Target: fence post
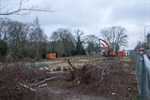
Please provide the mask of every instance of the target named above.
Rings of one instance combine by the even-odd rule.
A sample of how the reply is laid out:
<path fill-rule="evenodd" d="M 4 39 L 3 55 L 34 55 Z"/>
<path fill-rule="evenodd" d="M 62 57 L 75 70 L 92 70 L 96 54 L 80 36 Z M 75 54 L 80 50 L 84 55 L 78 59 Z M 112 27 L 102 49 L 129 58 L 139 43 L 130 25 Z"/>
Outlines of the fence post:
<path fill-rule="evenodd" d="M 141 72 L 141 76 L 139 77 L 140 79 L 140 89 L 141 93 L 140 94 L 141 100 L 146 100 L 145 95 L 145 85 L 146 73 L 145 68 L 144 57 L 142 56 L 141 64 L 142 62 L 141 66 L 140 66 L 142 71 Z"/>
<path fill-rule="evenodd" d="M 144 74 L 144 84 L 143 82 L 144 86 L 144 88 L 143 91 L 144 89 L 143 93 L 144 99 L 142 100 L 150 100 L 150 84 L 149 86 L 150 82 L 150 60 L 147 55 L 144 55 L 144 69 L 145 67 L 144 71 L 145 69 Z"/>

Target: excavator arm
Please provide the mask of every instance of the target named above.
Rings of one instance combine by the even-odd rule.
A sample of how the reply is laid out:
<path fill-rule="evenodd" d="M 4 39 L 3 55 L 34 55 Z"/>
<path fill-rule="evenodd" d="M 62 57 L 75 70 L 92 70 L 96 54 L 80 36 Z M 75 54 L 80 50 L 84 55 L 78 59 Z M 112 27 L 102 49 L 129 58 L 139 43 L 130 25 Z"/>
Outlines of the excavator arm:
<path fill-rule="evenodd" d="M 105 51 L 103 53 L 104 56 L 107 56 L 108 55 L 106 47 L 103 43 L 99 42 L 100 45 L 102 45 Z"/>
<path fill-rule="evenodd" d="M 108 43 L 104 40 L 100 38 L 99 41 L 103 41 L 107 46 L 111 53 L 113 51 Z"/>
<path fill-rule="evenodd" d="M 104 40 L 103 39 L 99 38 L 99 41 L 101 43 L 102 40 L 103 43 L 105 43 L 105 45 L 103 44 L 105 46 L 106 44 L 107 48 L 108 48 L 108 50 L 105 50 L 107 52 L 108 55 L 107 56 L 115 56 L 115 54 L 108 43 Z M 106 47 L 105 48 L 106 48 Z"/>

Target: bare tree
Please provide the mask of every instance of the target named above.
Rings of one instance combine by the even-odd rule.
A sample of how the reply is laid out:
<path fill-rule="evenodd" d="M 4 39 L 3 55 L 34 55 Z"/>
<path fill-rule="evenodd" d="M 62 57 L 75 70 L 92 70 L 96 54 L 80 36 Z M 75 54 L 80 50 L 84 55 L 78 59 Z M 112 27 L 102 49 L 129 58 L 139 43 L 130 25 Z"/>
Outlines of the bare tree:
<path fill-rule="evenodd" d="M 33 1 L 31 0 L 13 0 L 12 2 L 10 1 L 0 1 L 0 15 L 7 15 L 18 14 L 23 15 L 24 14 L 28 14 L 33 11 L 37 11 L 40 12 L 38 11 L 47 12 L 53 12 L 53 10 L 51 10 L 44 8 L 39 8 L 38 6 L 34 6 L 33 3 L 31 6 L 23 5 L 26 4 L 30 1 Z"/>
<path fill-rule="evenodd" d="M 114 27 L 109 27 L 101 30 L 102 37 L 108 42 L 112 49 L 116 52 L 120 50 L 121 46 L 127 46 L 127 41 L 128 43 L 127 38 L 128 38 L 127 34 L 124 33 L 126 32 L 125 28 L 124 28 L 120 26 L 112 26 Z"/>
<path fill-rule="evenodd" d="M 83 46 L 84 41 L 83 38 L 84 32 L 78 29 L 79 30 L 75 30 L 75 54 L 80 55 L 84 55 L 85 54 L 85 50 Z"/>
<path fill-rule="evenodd" d="M 8 31 L 9 29 L 8 28 L 10 20 L 6 18 L 0 18 L 0 61 L 5 60 L 8 49 L 7 45 L 8 46 L 7 40 L 8 42 L 9 36 Z"/>
<path fill-rule="evenodd" d="M 10 20 L 11 19 L 4 18 L 0 18 L 0 40 L 5 41 L 6 42 L 8 38 L 8 28 Z"/>
<path fill-rule="evenodd" d="M 11 56 L 16 58 L 17 57 L 22 58 L 26 52 L 27 46 L 27 44 L 26 46 L 28 39 L 27 41 L 28 29 L 28 25 L 20 22 L 15 21 L 11 21 L 9 22 L 8 31 L 8 37 L 9 39 L 7 41 L 9 48 L 9 52 Z"/>
<path fill-rule="evenodd" d="M 145 48 L 148 49 L 148 47 L 145 42 L 139 41 L 138 41 L 135 48 L 133 49 L 139 52 L 141 48 Z"/>
<path fill-rule="evenodd" d="M 41 54 L 41 52 L 40 52 L 44 45 L 43 45 L 46 41 L 47 43 L 47 36 L 46 35 L 41 28 L 40 25 L 38 17 L 36 17 L 32 25 L 31 32 L 29 35 L 30 38 L 30 42 L 34 48 L 30 47 L 34 50 L 33 53 L 35 54 L 35 58 L 36 56 L 38 59 Z"/>
<path fill-rule="evenodd" d="M 86 39 L 87 44 L 89 42 L 98 43 L 98 37 L 92 34 L 88 35 L 87 34 Z"/>
<path fill-rule="evenodd" d="M 86 51 L 87 49 L 88 54 L 91 54 L 92 52 L 95 53 L 93 52 L 97 53 L 99 49 L 98 37 L 95 37 L 97 36 L 90 34 L 92 35 L 87 35 L 85 39 L 87 46 Z"/>
<path fill-rule="evenodd" d="M 4 54 L 2 55 L 6 54 L 6 50 L 7 51 L 7 55 L 10 55 L 12 57 L 18 57 L 16 58 L 20 57 L 22 58 L 22 57 L 27 54 L 28 45 L 27 47 L 28 42 L 28 38 L 29 28 L 30 26 L 27 24 L 15 21 L 9 20 L 11 19 L 3 18 L 0 21 L 0 40 L 2 45 L 0 46 L 1 50 L 1 52 Z"/>
<path fill-rule="evenodd" d="M 59 28 L 59 29 L 53 32 L 51 36 L 51 38 L 52 50 L 50 51 L 57 52 L 58 56 L 71 56 L 72 54 L 72 52 L 74 48 L 74 40 L 73 42 L 74 39 L 72 34 L 70 30 L 69 29 Z"/>

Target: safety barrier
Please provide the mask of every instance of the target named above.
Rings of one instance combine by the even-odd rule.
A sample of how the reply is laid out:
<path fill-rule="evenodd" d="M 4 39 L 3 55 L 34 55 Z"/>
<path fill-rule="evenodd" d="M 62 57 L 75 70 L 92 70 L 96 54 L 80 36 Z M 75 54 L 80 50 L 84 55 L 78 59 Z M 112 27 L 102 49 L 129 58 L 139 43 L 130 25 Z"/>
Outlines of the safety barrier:
<path fill-rule="evenodd" d="M 146 54 L 139 54 L 135 52 L 131 52 L 131 54 L 135 59 L 135 69 L 137 78 L 138 84 L 140 95 L 140 99 L 143 100 L 150 100 L 150 60 Z"/>

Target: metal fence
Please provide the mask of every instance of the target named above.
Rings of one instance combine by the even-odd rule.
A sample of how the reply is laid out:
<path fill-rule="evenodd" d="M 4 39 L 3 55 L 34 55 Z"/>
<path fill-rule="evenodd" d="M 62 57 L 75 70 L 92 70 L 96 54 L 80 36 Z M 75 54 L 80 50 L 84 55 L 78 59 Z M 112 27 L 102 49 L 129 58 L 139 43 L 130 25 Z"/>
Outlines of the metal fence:
<path fill-rule="evenodd" d="M 137 78 L 138 84 L 140 95 L 141 100 L 150 100 L 150 61 L 147 55 L 146 54 L 142 55 L 144 54 L 139 54 L 135 52 L 131 52 L 131 54 L 135 59 L 136 64 L 135 65 L 136 74 Z"/>

